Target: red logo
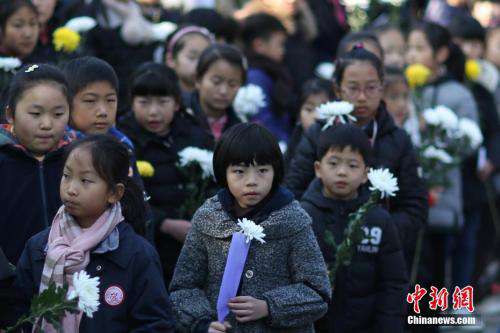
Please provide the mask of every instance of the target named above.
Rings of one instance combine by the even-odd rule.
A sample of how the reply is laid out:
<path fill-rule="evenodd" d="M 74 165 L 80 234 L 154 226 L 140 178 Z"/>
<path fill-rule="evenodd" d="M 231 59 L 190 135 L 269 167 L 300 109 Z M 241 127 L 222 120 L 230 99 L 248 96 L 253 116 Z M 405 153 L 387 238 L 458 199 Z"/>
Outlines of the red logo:
<path fill-rule="evenodd" d="M 471 313 L 474 311 L 473 296 L 473 287 L 469 286 L 460 289 L 457 285 L 454 290 L 452 297 L 454 311 L 465 308 Z M 447 288 L 438 289 L 434 286 L 431 286 L 429 295 L 431 299 L 429 302 L 429 308 L 432 310 L 439 310 L 444 311 L 448 309 L 448 301 L 449 293 Z M 419 303 L 428 292 L 425 288 L 421 288 L 420 284 L 415 284 L 415 292 L 407 294 L 407 301 L 409 304 L 413 304 L 413 310 L 416 314 L 420 314 L 420 307 Z"/>
<path fill-rule="evenodd" d="M 123 303 L 125 296 L 124 290 L 119 286 L 117 285 L 113 285 L 109 287 L 108 287 L 105 292 L 104 299 L 106 303 L 107 304 L 111 306 L 117 306 Z"/>

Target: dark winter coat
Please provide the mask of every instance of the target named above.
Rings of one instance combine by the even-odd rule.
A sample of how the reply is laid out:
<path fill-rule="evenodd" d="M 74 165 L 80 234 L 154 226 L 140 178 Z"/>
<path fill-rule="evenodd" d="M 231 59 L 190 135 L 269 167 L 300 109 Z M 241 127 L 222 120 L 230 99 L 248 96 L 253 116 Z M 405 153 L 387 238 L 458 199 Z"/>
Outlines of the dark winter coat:
<path fill-rule="evenodd" d="M 327 315 L 317 322 L 316 327 L 317 332 L 340 332 L 344 333 L 351 332 L 355 333 L 370 332 L 403 332 L 405 322 L 406 296 L 408 288 L 408 277 L 406 271 L 405 262 L 399 238 L 396 230 L 387 211 L 379 207 L 374 207 L 366 214 L 364 226 L 367 237 L 358 245 L 350 266 L 341 266 L 337 272 L 333 290 L 333 295 Z M 334 236 L 336 244 L 340 244 L 344 238 L 349 214 L 355 211 L 368 200 L 368 191 L 364 191 L 357 199 L 346 201 L 337 200 L 326 198 L 322 193 L 322 182 L 316 178 L 311 184 L 302 199 L 301 203 L 303 207 L 313 220 L 313 228 L 328 267 L 333 267 L 335 260 L 335 248 L 325 242 L 325 233 L 328 229 Z"/>
<path fill-rule="evenodd" d="M 212 149 L 203 130 L 181 115 L 176 115 L 172 123 L 170 132 L 164 137 L 160 137 L 142 128 L 137 122 L 133 114 L 129 113 L 120 120 L 120 128 L 134 143 L 136 159 L 150 162 L 154 169 L 154 175 L 150 177 L 143 177 L 145 189 L 150 197 L 149 203 L 153 210 L 156 228 L 155 242 L 163 265 L 165 281 L 168 285 L 172 277 L 176 262 L 182 248 L 182 244 L 172 237 L 158 231 L 162 220 L 166 218 L 180 218 L 178 209 L 187 196 L 180 188 L 185 179 L 176 165 L 178 161 L 178 153 L 183 149 L 190 146 L 206 149 Z"/>
<path fill-rule="evenodd" d="M 399 188 L 398 195 L 390 200 L 389 211 L 398 230 L 408 262 L 412 256 L 418 231 L 426 223 L 428 208 L 427 194 L 422 180 L 417 173 L 418 165 L 417 158 L 410 138 L 404 130 L 397 127 L 382 103 L 375 118 L 378 128 L 374 145 L 374 152 L 373 167 L 382 167 L 387 168 L 397 177 Z M 316 158 L 317 143 L 323 124 L 317 121 L 304 135 L 292 160 L 290 168 L 285 178 L 285 184 L 299 198 L 306 189 L 308 185 L 314 178 L 314 162 Z M 366 129 L 369 138 L 373 136 L 373 121 Z"/>
<path fill-rule="evenodd" d="M 18 143 L 8 130 L 0 127 L 0 173 L 2 177 L 0 188 L 0 201 L 2 205 L 2 214 L 0 214 L 0 246 L 11 263 L 16 264 L 23 250 L 25 243 L 34 235 L 48 227 L 61 204 L 59 190 L 64 161 L 64 152 L 62 147 L 46 154 L 42 162 L 38 160 Z M 61 142 L 61 147 L 76 138 L 76 133 L 69 132 Z"/>
<path fill-rule="evenodd" d="M 99 287 L 100 303 L 98 311 L 93 314 L 93 318 L 88 318 L 84 315 L 80 324 L 80 332 L 104 332 L 108 333 L 129 332 L 174 332 L 174 321 L 169 298 L 161 277 L 161 267 L 157 253 L 151 245 L 144 239 L 136 234 L 128 223 L 122 222 L 117 227 L 119 234 L 119 247 L 115 250 L 103 253 L 90 253 L 90 261 L 85 271 L 92 277 L 98 276 L 100 281 Z M 26 308 L 33 296 L 38 293 L 46 255 L 45 251 L 50 229 L 46 229 L 29 240 L 17 267 L 17 275 L 15 285 L 25 298 Z M 122 299 L 119 304 L 109 303 L 106 292 L 112 287 L 119 287 L 122 292 Z"/>
<path fill-rule="evenodd" d="M 299 333 L 314 332 L 313 322 L 321 317 L 326 311 L 331 289 L 323 259 L 312 229 L 310 218 L 290 194 L 289 203 L 271 212 L 265 217 L 256 219 L 263 228 L 266 235 L 264 244 L 253 242 L 250 247 L 238 295 L 247 295 L 268 302 L 269 317 L 245 324 L 237 323 L 232 312 L 227 318 L 235 332 L 278 332 Z M 187 238 L 179 259 L 170 288 L 172 301 L 178 322 L 178 328 L 183 332 L 194 332 L 199 326 L 216 320 L 216 305 L 232 234 L 241 230 L 236 222 L 224 208 L 218 195 L 207 200 L 194 216 L 192 229 Z M 287 195 L 285 190 L 280 190 L 277 195 Z M 271 198 L 282 205 L 285 201 Z"/>

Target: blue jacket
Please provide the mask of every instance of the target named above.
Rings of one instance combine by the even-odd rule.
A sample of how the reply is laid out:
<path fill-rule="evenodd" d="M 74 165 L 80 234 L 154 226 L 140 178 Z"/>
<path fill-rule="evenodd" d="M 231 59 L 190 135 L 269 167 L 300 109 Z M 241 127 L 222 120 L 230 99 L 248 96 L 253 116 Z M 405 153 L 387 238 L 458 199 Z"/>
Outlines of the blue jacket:
<path fill-rule="evenodd" d="M 98 311 L 93 314 L 93 318 L 88 318 L 84 315 L 80 324 L 80 332 L 174 332 L 174 324 L 170 301 L 162 279 L 162 275 L 158 255 L 152 246 L 145 240 L 134 232 L 131 226 L 125 222 L 121 222 L 117 227 L 119 234 L 119 245 L 117 249 L 100 254 L 91 253 L 90 260 L 86 270 L 91 277 L 99 276 L 100 280 L 99 288 L 100 302 Z M 15 284 L 25 301 L 20 308 L 27 309 L 30 301 L 34 295 L 38 293 L 41 277 L 46 255 L 45 251 L 50 229 L 46 229 L 33 237 L 27 243 L 17 267 Z M 118 297 L 113 299 L 110 295 L 111 290 L 121 290 Z"/>
<path fill-rule="evenodd" d="M 4 126 L 0 130 L 0 174 L 2 178 L 0 188 L 0 201 L 2 205 L 2 211 L 0 215 L 0 246 L 11 263 L 16 264 L 28 239 L 50 225 L 53 218 L 61 204 L 59 192 L 59 187 L 62 174 L 64 156 L 62 147 L 47 154 L 43 161 L 39 161 L 20 145 Z M 67 143 L 74 137 L 74 133 L 68 132 L 60 145 Z"/>

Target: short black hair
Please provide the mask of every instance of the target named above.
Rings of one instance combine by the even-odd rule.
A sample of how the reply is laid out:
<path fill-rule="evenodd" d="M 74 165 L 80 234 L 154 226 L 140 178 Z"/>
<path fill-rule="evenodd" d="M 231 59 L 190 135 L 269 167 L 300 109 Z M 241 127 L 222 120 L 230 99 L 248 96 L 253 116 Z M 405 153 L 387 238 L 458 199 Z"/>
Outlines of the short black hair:
<path fill-rule="evenodd" d="M 204 27 L 214 34 L 218 38 L 223 38 L 226 42 L 231 43 L 233 42 L 239 34 L 239 29 L 240 27 L 237 21 L 230 17 L 224 16 L 215 10 L 208 8 L 194 8 L 183 16 L 183 24 L 193 24 L 202 27 Z"/>
<path fill-rule="evenodd" d="M 337 49 L 337 58 L 343 57 L 347 53 L 351 51 L 353 47 L 357 44 L 362 44 L 367 41 L 372 42 L 379 51 L 382 56 L 381 62 L 383 61 L 384 55 L 384 51 L 376 35 L 372 33 L 364 31 L 356 32 L 350 33 L 345 36 L 340 40 L 339 45 Z"/>
<path fill-rule="evenodd" d="M 31 9 L 38 16 L 38 12 L 36 7 L 31 1 L 27 0 L 0 0 L 0 30 L 5 31 L 6 24 L 9 18 L 13 15 L 19 10 L 24 7 Z"/>
<path fill-rule="evenodd" d="M 268 164 L 272 165 L 274 172 L 274 176 L 272 188 L 274 190 L 280 185 L 284 176 L 284 167 L 283 156 L 278 143 L 273 134 L 263 126 L 252 123 L 242 123 L 232 127 L 225 132 L 217 144 L 214 152 L 213 163 L 214 172 L 217 183 L 222 187 L 227 187 L 226 171 L 229 166 L 234 165 L 243 164 L 248 166 L 256 163 L 260 165 L 264 164 Z"/>
<path fill-rule="evenodd" d="M 68 82 L 71 99 L 81 91 L 91 84 L 98 82 L 105 82 L 109 83 L 118 95 L 119 82 L 116 73 L 110 64 L 105 61 L 95 57 L 90 56 L 86 56 L 73 59 L 64 64 L 62 68 Z"/>
<path fill-rule="evenodd" d="M 304 104 L 309 96 L 318 94 L 323 93 L 327 95 L 330 100 L 334 98 L 333 90 L 329 81 L 323 79 L 315 78 L 307 81 L 303 84 L 301 91 L 300 105 Z"/>
<path fill-rule="evenodd" d="M 138 67 L 134 72 L 131 78 L 131 89 L 130 91 L 132 99 L 135 96 L 169 96 L 173 97 L 179 102 L 181 98 L 181 91 L 178 82 L 177 76 L 173 70 L 166 66 L 167 65 L 151 62 L 146 62 Z"/>
<path fill-rule="evenodd" d="M 317 161 L 321 160 L 327 153 L 331 149 L 337 149 L 342 150 L 349 146 L 354 151 L 359 153 L 367 166 L 371 165 L 373 152 L 369 139 L 365 132 L 359 127 L 352 124 L 341 124 L 332 126 L 321 132 L 318 140 L 317 155 Z"/>
<path fill-rule="evenodd" d="M 8 100 L 7 104 L 13 114 L 14 113 L 18 102 L 25 91 L 37 85 L 46 83 L 56 85 L 67 99 L 69 105 L 71 105 L 68 92 L 68 85 L 64 75 L 59 68 L 52 65 L 44 64 L 35 64 L 33 65 L 27 65 L 21 68 L 16 74 L 11 81 L 8 92 Z"/>
<path fill-rule="evenodd" d="M 479 40 L 483 42 L 485 41 L 486 31 L 476 19 L 469 15 L 462 14 L 454 17 L 451 22 L 449 28 L 450 32 L 453 37 L 457 37 L 466 40 Z"/>
<path fill-rule="evenodd" d="M 341 57 L 337 59 L 336 63 L 336 67 L 334 75 L 335 82 L 339 87 L 342 81 L 344 73 L 347 67 L 355 62 L 359 61 L 364 62 L 362 61 L 368 62 L 375 68 L 378 74 L 380 81 L 384 81 L 384 69 L 383 64 L 381 59 L 371 52 L 360 46 L 354 46 L 352 50 L 346 53 Z"/>
<path fill-rule="evenodd" d="M 247 58 L 242 54 L 242 52 L 235 47 L 227 44 L 217 43 L 213 44 L 204 50 L 200 56 L 197 66 L 196 71 L 196 77 L 198 80 L 202 79 L 205 74 L 215 62 L 222 59 L 226 61 L 232 65 L 240 68 L 242 76 L 242 82 L 245 82 L 248 68 Z"/>
<path fill-rule="evenodd" d="M 287 33 L 286 29 L 279 19 L 276 18 L 276 17 L 266 13 L 258 13 L 249 16 L 243 21 L 242 26 L 241 36 L 246 48 L 250 48 L 253 41 L 257 38 L 268 39 L 273 33 L 280 32 Z"/>

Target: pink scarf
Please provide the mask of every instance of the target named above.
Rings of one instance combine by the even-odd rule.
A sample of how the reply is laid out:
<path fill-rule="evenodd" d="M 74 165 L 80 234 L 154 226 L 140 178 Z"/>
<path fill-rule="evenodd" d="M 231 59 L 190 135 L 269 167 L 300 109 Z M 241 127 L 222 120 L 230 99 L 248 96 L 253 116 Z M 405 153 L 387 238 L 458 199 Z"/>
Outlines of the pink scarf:
<path fill-rule="evenodd" d="M 105 211 L 91 227 L 87 229 L 82 229 L 77 223 L 72 216 L 68 214 L 63 205 L 58 211 L 53 221 L 48 239 L 48 250 L 43 269 L 40 286 L 40 292 L 48 288 L 50 282 L 54 281 L 57 286 L 62 286 L 65 279 L 68 284 L 70 289 L 72 288 L 72 278 L 73 274 L 86 268 L 90 259 L 90 251 L 107 238 L 114 229 L 123 219 L 120 202 Z M 78 332 L 80 321 L 82 317 L 82 312 L 75 314 L 66 313 L 62 321 L 63 332 Z M 41 328 L 46 332 L 57 332 L 53 326 L 44 321 Z"/>

